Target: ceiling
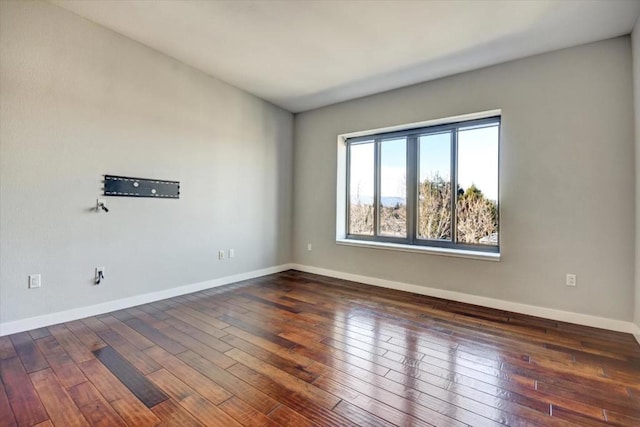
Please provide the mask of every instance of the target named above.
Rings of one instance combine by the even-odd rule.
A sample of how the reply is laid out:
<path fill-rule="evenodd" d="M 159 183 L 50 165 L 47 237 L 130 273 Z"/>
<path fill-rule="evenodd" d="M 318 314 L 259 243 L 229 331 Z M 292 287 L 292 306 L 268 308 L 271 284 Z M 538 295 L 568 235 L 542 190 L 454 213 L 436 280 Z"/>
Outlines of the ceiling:
<path fill-rule="evenodd" d="M 298 112 L 515 59 L 630 33 L 640 11 L 640 1 L 628 0 L 524 0 L 520 1 L 480 0 L 438 1 L 332 0 L 166 1 L 134 0 L 121 1 L 101 0 L 49 0 L 53 3 L 293 112 Z"/>

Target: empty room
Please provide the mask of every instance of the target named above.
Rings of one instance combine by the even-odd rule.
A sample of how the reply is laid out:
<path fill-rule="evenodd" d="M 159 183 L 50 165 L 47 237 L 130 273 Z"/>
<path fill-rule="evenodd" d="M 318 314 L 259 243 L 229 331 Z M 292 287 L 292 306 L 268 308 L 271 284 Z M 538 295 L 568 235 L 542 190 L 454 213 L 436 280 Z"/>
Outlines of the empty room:
<path fill-rule="evenodd" d="M 0 427 L 135 426 L 640 426 L 640 0 L 0 0 Z"/>

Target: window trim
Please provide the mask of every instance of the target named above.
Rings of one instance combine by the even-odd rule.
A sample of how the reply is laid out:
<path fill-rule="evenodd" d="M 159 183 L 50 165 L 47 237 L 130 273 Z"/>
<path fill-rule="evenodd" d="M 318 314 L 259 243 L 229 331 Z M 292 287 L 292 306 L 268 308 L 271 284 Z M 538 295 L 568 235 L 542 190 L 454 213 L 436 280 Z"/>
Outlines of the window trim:
<path fill-rule="evenodd" d="M 429 254 L 465 258 L 480 260 L 495 261 L 500 261 L 501 257 L 501 253 L 459 249 L 443 248 L 432 246 L 410 245 L 406 244 L 390 243 L 375 241 L 366 241 L 353 239 L 339 238 L 335 240 L 337 245 L 378 249 L 412 253 Z"/>
<path fill-rule="evenodd" d="M 451 131 L 451 170 L 452 184 L 457 185 L 457 156 L 458 142 L 455 130 L 469 126 L 497 123 L 502 128 L 502 110 L 493 110 L 429 121 L 340 135 L 338 139 L 338 190 L 336 232 L 336 242 L 340 244 L 352 244 L 356 246 L 368 246 L 375 247 L 388 246 L 388 248 L 413 252 L 441 252 L 445 255 L 461 256 L 475 258 L 474 254 L 480 255 L 481 259 L 499 259 L 501 241 L 500 236 L 500 176 L 498 172 L 498 241 L 496 246 L 454 242 L 457 229 L 455 219 L 458 191 L 453 192 L 451 200 L 452 216 L 452 240 L 435 240 L 421 239 L 417 237 L 417 212 L 418 188 L 417 181 L 419 154 L 418 138 L 422 135 Z M 379 235 L 379 207 L 380 151 L 381 141 L 396 138 L 400 136 L 407 138 L 407 238 Z M 374 236 L 349 234 L 350 208 L 350 145 L 372 141 L 374 145 L 374 206 Z M 498 138 L 498 168 L 500 168 L 500 132 Z"/>

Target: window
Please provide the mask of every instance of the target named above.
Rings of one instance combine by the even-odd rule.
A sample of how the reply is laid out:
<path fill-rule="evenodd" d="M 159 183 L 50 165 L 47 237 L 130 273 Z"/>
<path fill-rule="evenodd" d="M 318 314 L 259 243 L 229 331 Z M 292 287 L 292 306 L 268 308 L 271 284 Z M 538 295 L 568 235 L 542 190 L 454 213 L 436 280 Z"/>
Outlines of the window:
<path fill-rule="evenodd" d="M 498 170 L 500 127 L 500 116 L 350 138 L 346 138 L 346 210 L 345 233 L 347 239 L 490 252 L 499 252 Z"/>

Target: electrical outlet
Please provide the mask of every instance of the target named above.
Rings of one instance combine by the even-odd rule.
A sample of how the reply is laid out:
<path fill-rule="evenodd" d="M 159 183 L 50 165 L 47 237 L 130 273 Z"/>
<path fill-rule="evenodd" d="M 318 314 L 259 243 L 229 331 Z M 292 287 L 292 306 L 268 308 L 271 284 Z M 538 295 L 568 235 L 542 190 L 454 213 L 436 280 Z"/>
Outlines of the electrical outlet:
<path fill-rule="evenodd" d="M 309 243 L 307 245 L 307 251 L 312 251 L 312 245 L 313 244 Z"/>
<path fill-rule="evenodd" d="M 574 274 L 567 274 L 566 277 L 566 286 L 575 287 L 577 286 L 577 276 Z"/>
<path fill-rule="evenodd" d="M 41 287 L 41 275 L 39 274 L 28 275 L 29 280 L 28 285 L 29 290 L 30 289 L 39 288 Z"/>
<path fill-rule="evenodd" d="M 235 253 L 234 249 L 229 249 L 228 258 L 233 258 L 235 257 Z"/>
<path fill-rule="evenodd" d="M 218 253 L 218 256 L 219 260 L 223 260 L 225 257 L 225 252 L 224 250 L 220 250 Z"/>

